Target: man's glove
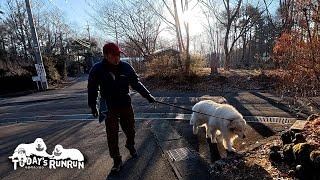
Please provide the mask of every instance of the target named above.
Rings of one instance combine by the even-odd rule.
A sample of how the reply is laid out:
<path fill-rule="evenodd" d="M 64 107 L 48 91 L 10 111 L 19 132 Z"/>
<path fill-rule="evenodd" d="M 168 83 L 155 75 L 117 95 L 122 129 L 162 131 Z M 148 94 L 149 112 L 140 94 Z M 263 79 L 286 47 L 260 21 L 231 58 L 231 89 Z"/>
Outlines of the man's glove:
<path fill-rule="evenodd" d="M 155 103 L 156 101 L 156 99 L 150 94 L 145 98 L 147 99 L 149 103 Z"/>
<path fill-rule="evenodd" d="M 96 107 L 92 107 L 91 110 L 91 112 L 94 118 L 97 118 L 99 114 L 98 115 L 98 111 Z"/>

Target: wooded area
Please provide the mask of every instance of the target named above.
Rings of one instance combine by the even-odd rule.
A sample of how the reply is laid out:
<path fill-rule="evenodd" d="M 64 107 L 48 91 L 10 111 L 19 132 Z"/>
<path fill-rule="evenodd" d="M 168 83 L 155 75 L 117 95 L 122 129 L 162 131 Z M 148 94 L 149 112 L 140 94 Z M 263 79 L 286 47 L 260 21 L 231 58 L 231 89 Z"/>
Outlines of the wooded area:
<path fill-rule="evenodd" d="M 68 24 L 59 8 L 50 3 L 38 0 L 32 1 L 32 8 L 34 19 L 43 59 L 48 79 L 51 84 L 56 83 L 68 76 L 73 76 L 88 71 L 88 59 L 93 54 L 97 54 L 98 50 L 96 40 L 77 36 L 77 33 Z M 0 22 L 0 74 L 2 87 L 0 93 L 8 93 L 12 91 L 16 91 L 35 88 L 35 84 L 32 81 L 31 76 L 36 76 L 34 53 L 26 8 L 25 0 L 6 0 L 4 7 L 1 7 Z M 17 85 L 22 83 L 22 86 Z"/>
<path fill-rule="evenodd" d="M 88 1 L 88 8 L 93 10 L 90 15 L 95 26 L 108 37 L 107 41 L 114 41 L 120 44 L 129 57 L 142 57 L 146 60 L 147 72 L 151 72 L 159 65 L 155 72 L 162 76 L 167 74 L 162 72 L 190 75 L 196 73 L 196 68 L 211 67 L 211 76 L 219 76 L 221 67 L 227 71 L 231 69 L 259 69 L 264 76 L 264 70 L 272 70 L 279 83 L 277 87 L 282 94 L 307 95 L 319 95 L 320 73 L 319 43 L 320 0 L 261 0 L 257 1 L 229 0 L 122 0 L 98 1 Z M 100 48 L 94 38 L 79 36 L 76 31 L 69 25 L 62 12 L 49 1 L 32 0 L 32 9 L 47 73 L 50 81 L 57 81 L 66 76 L 88 71 L 89 66 L 87 61 L 92 54 L 99 54 Z M 0 75 L 1 79 L 13 76 L 29 76 L 34 74 L 34 63 L 30 32 L 27 20 L 25 5 L 23 0 L 7 0 L 5 6 L 0 8 L 1 12 L 0 17 Z M 197 14 L 202 17 L 202 28 L 204 32 L 194 37 L 190 35 L 190 28 L 193 22 L 189 20 L 196 8 L 202 10 Z M 165 49 L 178 51 L 178 58 L 169 56 L 155 56 L 155 51 Z"/>

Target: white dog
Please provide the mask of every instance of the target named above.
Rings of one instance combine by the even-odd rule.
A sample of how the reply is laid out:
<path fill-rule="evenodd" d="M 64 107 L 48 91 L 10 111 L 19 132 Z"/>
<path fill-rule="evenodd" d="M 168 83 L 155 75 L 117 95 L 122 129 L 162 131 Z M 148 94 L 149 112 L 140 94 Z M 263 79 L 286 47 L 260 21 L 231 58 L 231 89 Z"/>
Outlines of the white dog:
<path fill-rule="evenodd" d="M 245 133 L 244 133 L 246 125 L 246 121 L 244 120 L 242 115 L 232 106 L 227 104 L 219 104 L 214 102 L 210 100 L 205 100 L 199 102 L 193 106 L 192 110 L 203 113 L 209 115 L 205 115 L 198 113 L 193 112 L 191 117 L 190 124 L 193 125 L 193 133 L 196 134 L 198 133 L 198 127 L 206 127 L 206 138 L 211 138 L 211 143 L 217 143 L 216 138 L 216 134 L 222 134 L 223 138 L 223 144 L 226 149 L 230 152 L 235 152 L 235 149 L 231 146 L 233 146 L 233 142 L 238 136 L 241 138 L 245 138 Z"/>
<path fill-rule="evenodd" d="M 58 144 L 59 145 L 56 145 L 54 149 L 52 155 L 54 156 L 51 158 L 58 160 L 70 158 L 71 160 L 84 161 L 84 157 L 82 153 L 77 149 L 64 149 L 63 146 Z"/>
<path fill-rule="evenodd" d="M 18 145 L 14 151 L 13 155 L 8 158 L 12 158 L 10 159 L 18 158 L 20 162 L 20 160 L 21 160 L 25 162 L 27 156 L 35 155 L 37 156 L 46 157 L 50 157 L 50 155 L 46 152 L 47 148 L 47 147 L 42 138 L 37 138 L 33 143 L 27 144 L 22 144 Z"/>

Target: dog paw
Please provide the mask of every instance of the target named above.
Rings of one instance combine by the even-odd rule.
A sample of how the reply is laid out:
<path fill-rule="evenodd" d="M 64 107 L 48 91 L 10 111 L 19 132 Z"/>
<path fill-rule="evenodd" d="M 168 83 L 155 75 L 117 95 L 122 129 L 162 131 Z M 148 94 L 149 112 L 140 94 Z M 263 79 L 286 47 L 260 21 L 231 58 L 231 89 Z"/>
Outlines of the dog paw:
<path fill-rule="evenodd" d="M 193 127 L 193 133 L 194 135 L 198 134 L 198 127 Z"/>
<path fill-rule="evenodd" d="M 227 156 L 233 156 L 237 153 L 233 150 L 231 151 L 227 150 Z"/>
<path fill-rule="evenodd" d="M 216 138 L 212 138 L 211 136 L 211 143 L 217 143 L 217 142 Z"/>
<path fill-rule="evenodd" d="M 227 152 L 230 152 L 235 153 L 236 151 L 236 149 L 232 147 L 233 148 L 229 148 L 228 147 Z"/>

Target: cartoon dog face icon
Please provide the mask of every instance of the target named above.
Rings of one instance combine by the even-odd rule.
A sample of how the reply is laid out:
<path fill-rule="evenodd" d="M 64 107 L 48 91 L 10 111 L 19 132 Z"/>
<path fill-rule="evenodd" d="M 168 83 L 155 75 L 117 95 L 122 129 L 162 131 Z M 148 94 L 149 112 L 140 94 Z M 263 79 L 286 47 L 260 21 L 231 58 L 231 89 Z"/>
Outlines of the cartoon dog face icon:
<path fill-rule="evenodd" d="M 22 148 L 18 150 L 18 160 L 24 162 L 26 162 L 27 158 L 26 156 L 26 152 L 25 149 Z"/>
<path fill-rule="evenodd" d="M 62 145 L 56 145 L 54 149 L 53 154 L 55 156 L 61 156 L 63 148 Z"/>
<path fill-rule="evenodd" d="M 21 162 L 22 160 L 22 162 L 26 162 L 27 158 L 25 149 L 22 148 L 18 149 L 18 150 L 16 154 L 16 158 Z"/>
<path fill-rule="evenodd" d="M 45 143 L 44 142 L 42 138 L 37 138 L 34 142 L 35 146 L 37 151 L 46 151 L 47 148 Z"/>
<path fill-rule="evenodd" d="M 32 152 L 33 156 L 34 155 L 45 157 L 49 157 L 50 155 L 46 152 L 47 148 L 46 144 L 45 144 L 43 139 L 42 138 L 38 138 L 33 142 L 35 143 L 32 143 L 34 148 Z"/>
<path fill-rule="evenodd" d="M 82 161 L 84 160 L 84 157 L 82 153 L 77 149 L 64 149 L 62 145 L 58 144 L 59 145 L 56 145 L 52 153 L 53 159 L 61 160 L 62 159 L 69 159 L 73 160 Z"/>

